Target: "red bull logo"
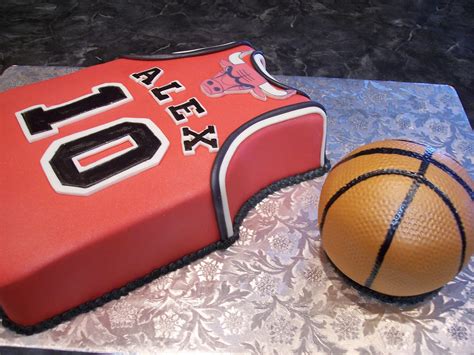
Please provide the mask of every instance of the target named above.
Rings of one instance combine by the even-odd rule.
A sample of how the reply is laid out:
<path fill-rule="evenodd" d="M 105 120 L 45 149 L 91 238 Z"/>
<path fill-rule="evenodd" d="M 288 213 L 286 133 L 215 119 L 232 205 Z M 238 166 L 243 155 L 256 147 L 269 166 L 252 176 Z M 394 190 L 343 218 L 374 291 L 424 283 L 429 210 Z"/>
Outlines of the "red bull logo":
<path fill-rule="evenodd" d="M 244 93 L 250 93 L 256 98 L 264 101 L 269 97 L 276 99 L 285 99 L 295 94 L 296 90 L 285 90 L 277 87 L 271 84 L 250 65 L 243 60 L 245 56 L 250 55 L 253 51 L 237 52 L 231 54 L 226 61 L 224 58 L 220 63 L 222 69 L 218 74 L 211 78 L 204 80 L 201 84 L 202 91 L 209 97 L 220 97 L 227 94 Z M 261 65 L 264 65 L 262 56 Z"/>

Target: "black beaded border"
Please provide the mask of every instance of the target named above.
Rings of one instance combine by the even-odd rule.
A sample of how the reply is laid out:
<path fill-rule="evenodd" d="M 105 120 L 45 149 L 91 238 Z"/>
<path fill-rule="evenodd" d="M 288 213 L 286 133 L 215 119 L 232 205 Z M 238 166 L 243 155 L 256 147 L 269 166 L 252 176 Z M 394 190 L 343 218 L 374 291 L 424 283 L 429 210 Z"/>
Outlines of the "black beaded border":
<path fill-rule="evenodd" d="M 116 300 L 136 289 L 145 285 L 163 275 L 183 267 L 219 249 L 225 249 L 234 243 L 239 237 L 239 229 L 243 221 L 251 209 L 253 209 L 258 203 L 271 194 L 287 187 L 322 176 L 330 169 L 330 162 L 326 159 L 324 166 L 299 174 L 284 178 L 273 183 L 259 191 L 245 202 L 241 207 L 234 220 L 234 235 L 223 240 L 220 240 L 186 256 L 176 261 L 152 271 L 148 274 L 121 287 L 113 290 L 95 299 L 82 304 L 78 306 L 39 323 L 29 326 L 24 326 L 16 323 L 8 318 L 8 317 L 0 307 L 0 316 L 3 326 L 20 334 L 30 335 L 50 329 L 61 323 L 69 320 L 76 316 L 87 312 L 103 305 L 112 300 Z"/>

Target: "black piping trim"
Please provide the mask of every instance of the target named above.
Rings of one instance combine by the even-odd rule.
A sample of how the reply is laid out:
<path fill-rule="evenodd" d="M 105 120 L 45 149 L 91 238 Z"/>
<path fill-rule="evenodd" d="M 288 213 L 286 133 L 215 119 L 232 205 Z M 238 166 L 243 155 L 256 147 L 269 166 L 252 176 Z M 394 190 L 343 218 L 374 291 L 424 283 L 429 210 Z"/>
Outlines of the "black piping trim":
<path fill-rule="evenodd" d="M 255 50 L 251 55 L 251 62 L 255 70 L 270 83 L 276 86 L 286 90 L 294 90 L 299 94 L 306 97 L 306 98 L 311 99 L 308 94 L 296 88 L 289 86 L 278 81 L 273 78 L 268 76 L 260 67 L 257 63 L 254 57 L 259 54 L 263 56 L 265 56 L 263 52 L 259 50 Z"/>
<path fill-rule="evenodd" d="M 377 254 L 376 259 L 371 272 L 365 283 L 365 287 L 371 287 L 383 263 L 385 256 L 389 249 L 398 228 L 402 221 L 406 211 L 413 200 L 420 185 L 416 180 L 413 180 L 409 190 L 394 216 L 390 224 L 383 242 Z M 419 175 L 424 175 L 426 172 L 430 163 L 431 158 L 435 151 L 435 149 L 431 147 L 426 147 L 418 172 Z"/>
<path fill-rule="evenodd" d="M 230 43 L 192 50 L 184 52 L 185 53 L 176 52 L 169 54 L 147 55 L 133 55 L 135 54 L 119 56 L 119 58 L 138 60 L 152 61 L 161 60 L 166 60 L 192 57 L 209 54 L 233 48 L 244 45 L 250 47 L 255 50 L 255 48 L 247 41 L 236 41 Z"/>
<path fill-rule="evenodd" d="M 356 185 L 364 181 L 377 176 L 388 175 L 398 175 L 407 177 L 412 179 L 423 185 L 427 186 L 437 194 L 446 205 L 452 214 L 456 222 L 460 236 L 461 242 L 461 254 L 458 272 L 461 271 L 465 259 L 466 237 L 464 227 L 461 219 L 457 210 L 448 196 L 431 182 L 423 176 L 417 173 L 399 169 L 382 169 L 369 172 L 359 176 L 349 182 L 336 192 L 328 201 L 324 208 L 320 224 L 320 229 L 321 237 L 323 237 L 323 229 L 328 211 L 338 198 L 351 188 Z"/>
<path fill-rule="evenodd" d="M 325 111 L 324 107 L 318 103 L 310 101 L 310 102 L 299 103 L 267 112 L 249 121 L 248 121 L 231 133 L 222 145 L 218 152 L 212 168 L 211 177 L 211 189 L 213 198 L 216 217 L 221 238 L 221 240 L 225 240 L 228 236 L 227 231 L 223 209 L 223 205 L 221 195 L 221 190 L 219 184 L 219 175 L 224 157 L 225 157 L 229 148 L 232 143 L 243 131 L 259 122 L 285 113 L 309 107 L 317 107 Z M 326 162 L 323 168 L 327 168 L 330 165 Z M 325 147 L 321 147 L 321 149 L 325 149 Z"/>
<path fill-rule="evenodd" d="M 376 154 L 393 154 L 405 156 L 417 159 L 423 161 L 423 155 L 419 153 L 402 149 L 396 148 L 381 147 L 379 148 L 374 148 L 361 151 L 349 156 L 346 158 L 338 162 L 333 168 L 334 169 L 339 166 L 351 160 L 361 156 Z M 473 190 L 465 180 L 461 177 L 453 170 L 444 164 L 430 157 L 429 159 L 429 163 L 435 166 L 443 171 L 452 177 L 455 181 L 459 183 L 462 187 L 469 195 L 472 201 L 474 198 L 474 194 Z M 419 144 L 421 146 L 425 146 L 428 150 L 429 146 Z"/>
<path fill-rule="evenodd" d="M 326 174 L 330 162 L 326 162 L 325 166 L 307 172 L 282 179 L 271 184 L 254 195 L 242 205 L 234 220 L 233 228 L 235 232 L 234 236 L 229 237 L 224 240 L 220 240 L 165 266 L 156 269 L 148 274 L 121 287 L 113 290 L 91 301 L 85 303 L 37 324 L 28 326 L 24 326 L 16 323 L 8 318 L 8 317 L 0 307 L 0 316 L 3 326 L 20 334 L 29 335 L 41 332 L 51 328 L 78 315 L 82 314 L 101 306 L 110 301 L 118 299 L 134 290 L 147 284 L 163 275 L 183 267 L 203 257 L 216 250 L 225 249 L 234 243 L 239 237 L 239 228 L 249 211 L 267 196 L 283 188 Z"/>

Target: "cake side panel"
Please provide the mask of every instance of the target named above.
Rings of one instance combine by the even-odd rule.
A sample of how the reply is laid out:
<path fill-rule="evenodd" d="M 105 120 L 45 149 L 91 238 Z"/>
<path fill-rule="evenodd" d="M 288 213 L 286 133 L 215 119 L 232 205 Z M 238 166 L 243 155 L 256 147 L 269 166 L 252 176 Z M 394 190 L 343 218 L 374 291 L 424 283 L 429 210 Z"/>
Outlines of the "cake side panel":
<path fill-rule="evenodd" d="M 234 229 L 234 220 L 238 211 L 250 197 L 271 184 L 284 178 L 299 175 L 298 180 L 302 182 L 303 175 L 309 177 L 304 174 L 323 167 L 321 174 L 327 168 L 325 151 L 326 141 L 326 113 L 320 105 L 314 102 L 306 101 L 263 114 L 250 121 L 232 133 L 224 144 L 214 163 L 212 174 L 212 185 L 214 202 L 221 238 L 225 239 L 238 232 Z"/>
<path fill-rule="evenodd" d="M 269 126 L 248 137 L 237 149 L 228 168 L 226 182 L 230 214 L 234 218 L 245 201 L 261 189 L 274 182 L 289 176 L 300 174 L 321 167 L 325 162 L 320 160 L 321 156 L 324 127 L 323 118 L 315 113 Z"/>

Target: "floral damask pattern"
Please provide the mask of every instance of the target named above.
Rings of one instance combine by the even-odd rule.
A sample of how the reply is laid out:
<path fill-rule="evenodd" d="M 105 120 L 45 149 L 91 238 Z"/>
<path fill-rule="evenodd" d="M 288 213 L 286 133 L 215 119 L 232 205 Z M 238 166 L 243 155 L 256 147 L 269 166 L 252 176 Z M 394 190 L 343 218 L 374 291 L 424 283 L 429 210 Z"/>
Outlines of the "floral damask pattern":
<path fill-rule="evenodd" d="M 0 345 L 26 346 L 97 351 L 122 351 L 131 352 L 182 351 L 258 353 L 354 353 L 369 354 L 426 353 L 459 354 L 472 353 L 474 314 L 474 262 L 470 263 L 457 277 L 432 298 L 420 304 L 405 307 L 383 303 L 359 292 L 346 283 L 334 270 L 322 251 L 317 227 L 317 205 L 324 177 L 281 190 L 267 197 L 249 213 L 240 230 L 241 239 L 225 251 L 218 251 L 199 261 L 158 279 L 122 298 L 40 334 L 25 337 L 0 327 Z M 365 143 L 386 138 L 405 138 L 424 142 L 450 153 L 467 168 L 470 174 L 474 173 L 473 148 L 474 136 L 455 91 L 449 86 L 352 80 L 296 77 L 280 77 L 284 81 L 305 91 L 326 107 L 329 117 L 327 149 L 328 156 L 334 164 L 346 153 Z M 71 72 L 71 68 L 12 67 L 3 74 L 0 84 L 1 89 Z"/>
<path fill-rule="evenodd" d="M 275 344 L 283 344 L 290 345 L 294 342 L 297 329 L 298 329 L 291 321 L 288 317 L 284 317 L 283 315 L 279 315 L 275 320 L 267 324 L 267 328 L 270 339 L 271 342 Z"/>
<path fill-rule="evenodd" d="M 339 340 L 352 339 L 358 339 L 360 336 L 361 322 L 359 318 L 354 315 L 348 314 L 339 314 L 331 324 L 332 327 L 337 335 Z"/>

